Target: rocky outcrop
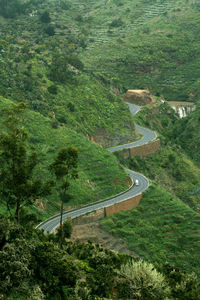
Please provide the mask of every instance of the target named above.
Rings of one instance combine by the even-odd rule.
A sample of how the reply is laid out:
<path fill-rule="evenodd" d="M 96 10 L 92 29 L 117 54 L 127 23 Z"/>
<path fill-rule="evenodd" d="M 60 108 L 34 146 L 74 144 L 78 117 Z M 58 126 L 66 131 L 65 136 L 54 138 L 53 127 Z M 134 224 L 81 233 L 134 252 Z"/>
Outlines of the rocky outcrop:
<path fill-rule="evenodd" d="M 131 133 L 131 131 L 129 136 L 124 136 L 117 134 L 119 133 L 113 134 L 114 133 L 110 134 L 105 128 L 100 128 L 95 131 L 94 136 L 90 137 L 88 135 L 88 139 L 92 142 L 95 143 L 104 147 L 109 147 L 118 145 L 125 144 L 134 139 L 136 137 Z M 134 128 L 131 128 L 132 132 L 135 133 L 134 130 Z"/>
<path fill-rule="evenodd" d="M 125 101 L 126 102 L 134 104 L 141 106 L 151 104 L 153 101 L 153 99 L 149 90 L 128 90 L 126 94 L 124 99 Z"/>

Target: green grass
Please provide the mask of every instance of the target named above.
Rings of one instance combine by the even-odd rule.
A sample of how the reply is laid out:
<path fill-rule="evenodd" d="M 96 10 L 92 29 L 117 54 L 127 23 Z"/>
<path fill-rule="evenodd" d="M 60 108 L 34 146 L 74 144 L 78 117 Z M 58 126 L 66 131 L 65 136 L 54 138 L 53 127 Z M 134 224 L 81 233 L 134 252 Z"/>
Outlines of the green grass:
<path fill-rule="evenodd" d="M 200 74 L 199 69 L 195 67 L 199 64 L 199 56 L 200 42 L 198 33 L 200 12 L 197 4 L 190 1 L 136 1 L 125 0 L 122 4 L 117 6 L 113 0 L 107 5 L 99 7 L 98 12 L 91 9 L 90 12 L 93 17 L 90 26 L 94 36 L 94 40 L 82 54 L 82 58 L 88 69 L 100 74 L 106 79 L 112 79 L 115 85 L 125 89 L 135 88 L 148 88 L 155 94 L 159 94 L 163 96 L 168 100 L 197 101 L 199 93 L 198 82 Z M 119 18 L 125 23 L 121 27 L 109 28 L 110 21 Z M 104 24 L 98 27 L 97 23 L 99 18 L 104 18 Z"/>
<path fill-rule="evenodd" d="M 174 132 L 175 142 L 182 146 L 182 147 L 188 154 L 196 163 L 199 167 L 200 165 L 200 120 L 199 115 L 200 111 L 200 107 L 199 105 L 196 109 L 189 117 L 179 121 L 176 124 L 176 131 Z"/>
<path fill-rule="evenodd" d="M 55 116 L 55 121 L 77 132 L 94 139 L 105 146 L 109 146 L 116 144 L 134 137 L 134 124 L 130 113 L 126 106 L 117 94 L 118 93 L 113 86 L 94 77 L 89 75 L 81 69 L 74 67 L 69 76 L 63 82 L 50 77 L 52 62 L 55 57 L 65 57 L 65 60 L 72 56 L 79 62 L 78 57 L 81 51 L 80 41 L 84 39 L 84 34 L 82 37 L 71 29 L 77 22 L 71 18 L 70 11 L 64 9 L 55 3 L 57 1 L 45 1 L 37 7 L 37 14 L 31 17 L 28 13 L 20 15 L 17 19 L 13 19 L 11 23 L 9 19 L 0 19 L 0 54 L 0 95 L 15 102 L 24 101 L 28 102 L 31 109 L 49 117 Z M 68 30 L 53 36 L 48 36 L 45 32 L 46 25 L 39 21 L 39 15 L 43 13 L 45 9 L 49 10 L 52 20 L 52 24 L 55 28 L 60 29 L 67 26 Z M 48 89 L 53 86 L 55 89 L 53 93 Z M 105 139 L 99 137 L 102 130 Z M 61 72 L 56 64 L 56 69 L 60 74 Z M 71 8 L 73 11 L 73 4 Z"/>
<path fill-rule="evenodd" d="M 128 188 L 127 183 L 130 180 L 128 176 L 119 164 L 114 156 L 105 149 L 91 142 L 86 138 L 72 130 L 68 129 L 64 126 L 60 126 L 56 129 L 52 128 L 52 120 L 39 114 L 29 110 L 26 115 L 25 126 L 29 134 L 29 146 L 31 150 L 36 150 L 41 158 L 42 163 L 37 172 L 39 172 L 43 177 L 47 177 L 47 172 L 46 167 L 51 163 L 57 152 L 62 147 L 72 145 L 78 148 L 79 159 L 78 164 L 78 172 L 79 176 L 78 180 L 72 183 L 69 191 L 70 197 L 70 201 L 65 204 L 65 209 L 72 207 L 76 207 L 112 196 Z M 38 213 L 44 214 L 44 217 L 57 213 L 60 205 L 58 197 L 54 191 L 52 196 L 47 199 L 39 199 L 37 204 L 43 203 L 45 211 L 38 209 Z M 0 97 L 0 109 L 12 103 L 12 102 L 4 98 Z"/>
<path fill-rule="evenodd" d="M 126 163 L 128 167 L 134 170 L 142 173 L 149 178 L 158 182 L 169 191 L 175 195 L 185 203 L 195 210 L 199 212 L 200 206 L 200 193 L 198 192 L 200 187 L 200 170 L 191 159 L 182 152 L 179 147 L 173 146 L 168 146 L 164 145 L 152 156 L 145 157 L 141 158 L 139 156 L 128 160 Z"/>
<path fill-rule="evenodd" d="M 156 184 L 152 184 L 148 190 L 145 193 L 139 205 L 130 211 L 118 213 L 101 221 L 103 228 L 113 235 L 124 239 L 127 243 L 130 249 L 137 253 L 139 256 L 143 257 L 149 261 L 159 263 L 168 262 L 173 265 L 176 265 L 190 272 L 194 271 L 199 274 L 199 262 L 200 256 L 199 252 L 200 242 L 200 215 L 187 206 L 183 202 L 172 196 L 167 190 Z"/>

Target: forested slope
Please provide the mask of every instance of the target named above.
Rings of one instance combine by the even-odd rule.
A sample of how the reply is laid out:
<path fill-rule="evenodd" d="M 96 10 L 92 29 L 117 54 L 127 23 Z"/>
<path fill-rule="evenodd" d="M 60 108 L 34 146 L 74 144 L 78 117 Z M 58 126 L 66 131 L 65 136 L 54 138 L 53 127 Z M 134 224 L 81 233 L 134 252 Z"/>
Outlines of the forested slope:
<path fill-rule="evenodd" d="M 4 109 L 22 101 L 28 104 L 23 123 L 28 135 L 28 151 L 37 151 L 39 158 L 36 174 L 43 179 L 50 177 L 49 166 L 61 147 L 72 145 L 78 148 L 78 179 L 70 184 L 64 204 L 65 210 L 113 195 L 126 189 L 130 182 L 120 163 L 146 174 L 152 181 L 150 188 L 145 194 L 140 206 L 134 210 L 117 214 L 103 221 L 103 226 L 112 234 L 124 239 L 130 248 L 143 258 L 154 264 L 139 262 L 128 256 L 102 249 L 99 245 L 73 243 L 63 237 L 61 244 L 59 234 L 49 235 L 33 229 L 39 220 L 30 212 L 36 212 L 40 220 L 56 213 L 60 208 L 59 198 L 55 189 L 50 197 L 39 197 L 34 205 L 21 209 L 21 226 L 12 218 L 0 216 L 0 280 L 3 284 L 0 288 L 0 299 L 63 299 L 92 300 L 104 297 L 108 299 L 199 299 L 199 279 L 192 272 L 199 274 L 199 160 L 200 156 L 199 137 L 200 122 L 199 113 L 200 72 L 199 63 L 200 39 L 200 8 L 198 1 L 188 0 L 79 0 L 74 1 L 68 0 L 0 0 L 0 89 L 1 133 L 7 129 L 2 124 Z M 145 158 L 137 157 L 126 161 L 119 156 L 112 155 L 97 143 L 105 147 L 125 143 L 138 137 L 135 131 L 134 120 L 122 98 L 127 89 L 145 89 L 149 89 L 158 98 L 154 105 L 143 109 L 135 118 L 136 122 L 157 131 L 161 140 L 161 149 L 155 156 Z M 194 101 L 197 106 L 196 111 L 181 121 L 167 104 L 160 102 L 164 98 L 168 100 Z M 5 204 L 1 202 L 1 214 L 7 214 Z M 66 237 L 70 237 L 71 227 L 69 220 L 67 227 Z"/>
<path fill-rule="evenodd" d="M 1 109 L 12 103 L 24 102 L 28 103 L 29 108 L 26 119 L 25 126 L 29 134 L 29 148 L 36 150 L 43 161 L 42 168 L 44 169 L 53 158 L 61 147 L 71 145 L 77 146 L 79 154 L 79 179 L 70 189 L 67 205 L 71 207 L 78 206 L 113 195 L 126 189 L 129 184 L 127 176 L 115 158 L 97 144 L 108 146 L 119 144 L 135 138 L 134 123 L 128 109 L 119 96 L 119 91 L 112 86 L 86 73 L 82 62 L 79 58 L 79 54 L 85 46 L 83 37 L 78 33 L 72 30 L 71 26 L 76 23 L 75 16 L 70 17 L 69 6 L 66 1 L 22 1 L 14 0 L 12 1 L 0 1 L 0 83 Z M 53 214 L 58 211 L 58 199 L 54 192 L 50 199 L 39 199 L 37 207 L 39 214 Z"/>

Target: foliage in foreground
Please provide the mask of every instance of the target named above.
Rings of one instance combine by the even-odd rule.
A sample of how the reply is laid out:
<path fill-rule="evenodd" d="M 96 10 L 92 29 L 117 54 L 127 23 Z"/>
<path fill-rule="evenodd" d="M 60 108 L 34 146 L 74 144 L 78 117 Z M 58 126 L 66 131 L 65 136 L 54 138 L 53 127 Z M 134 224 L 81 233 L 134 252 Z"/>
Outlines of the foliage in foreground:
<path fill-rule="evenodd" d="M 165 265 L 153 265 L 143 261 L 138 261 L 127 255 L 118 254 L 115 252 L 104 249 L 98 245 L 94 245 L 89 242 L 85 244 L 73 243 L 69 241 L 64 241 L 63 245 L 63 249 L 60 248 L 55 235 L 44 235 L 41 231 L 33 229 L 29 222 L 25 228 L 17 225 L 7 218 L 0 216 L 0 280 L 2 284 L 0 288 L 0 293 L 1 299 L 23 299 L 40 300 L 44 299 L 89 300 L 97 299 L 99 297 L 105 297 L 109 299 L 147 299 L 168 299 L 167 296 L 171 299 L 176 299 L 176 296 L 181 294 L 181 299 L 195 300 L 199 299 L 200 289 L 196 275 L 190 275 L 173 266 Z"/>

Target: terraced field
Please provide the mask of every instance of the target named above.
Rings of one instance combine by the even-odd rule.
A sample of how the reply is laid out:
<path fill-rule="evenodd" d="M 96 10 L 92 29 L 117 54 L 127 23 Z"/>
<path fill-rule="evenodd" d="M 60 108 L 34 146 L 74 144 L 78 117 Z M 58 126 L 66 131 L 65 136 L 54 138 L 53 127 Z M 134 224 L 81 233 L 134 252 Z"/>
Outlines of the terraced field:
<path fill-rule="evenodd" d="M 132 86 L 136 88 L 149 88 L 155 94 L 163 95 L 167 100 L 188 101 L 196 101 L 199 95 L 199 91 L 197 82 L 200 76 L 200 69 L 195 67 L 199 65 L 199 54 L 200 44 L 198 31 L 199 25 L 199 10 L 194 1 L 187 1 L 183 0 L 175 1 L 100 1 L 96 5 L 92 2 L 91 7 L 84 5 L 83 21 L 77 24 L 77 31 L 84 28 L 86 35 L 86 47 L 80 54 L 85 66 L 85 70 L 103 78 L 105 80 L 111 82 L 121 90 L 125 91 Z"/>
<path fill-rule="evenodd" d="M 85 1 L 83 2 L 79 1 L 73 3 L 74 11 L 79 11 L 79 12 L 83 19 L 95 17 L 95 23 L 90 32 L 88 36 L 89 45 L 87 46 L 86 50 L 95 48 L 95 46 L 104 44 L 117 38 L 122 37 L 128 33 L 137 30 L 139 26 L 141 26 L 149 22 L 154 18 L 166 13 L 174 7 L 174 1 L 169 0 L 161 2 L 159 1 L 151 1 L 144 6 L 140 5 L 142 1 L 123 1 L 123 3 L 118 1 L 96 1 L 98 2 L 90 1 Z M 112 17 L 116 17 L 118 16 L 122 17 L 123 21 L 123 25 L 119 27 L 110 27 Z M 80 27 L 74 27 L 74 33 L 80 33 Z M 130 10 L 133 10 L 132 16 L 128 15 L 127 21 L 125 19 Z M 104 16 L 104 22 L 102 25 L 102 18 L 101 20 L 102 13 Z"/>
<path fill-rule="evenodd" d="M 172 195 L 158 185 L 153 184 L 146 192 L 141 201 L 139 206 L 130 211 L 117 213 L 111 217 L 102 220 L 103 228 L 116 237 L 119 237 L 128 243 L 129 249 L 135 252 L 140 256 L 153 262 L 161 263 L 165 261 L 178 266 L 190 272 L 193 271 L 199 273 L 199 267 L 200 255 L 199 251 L 200 243 L 200 215 L 185 205 L 179 200 L 172 197 Z"/>

